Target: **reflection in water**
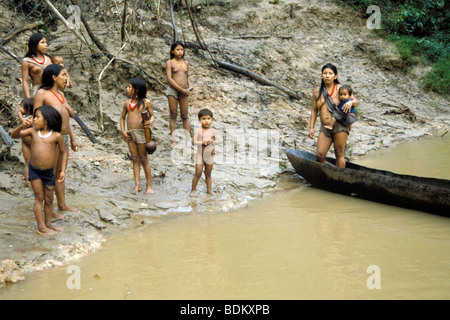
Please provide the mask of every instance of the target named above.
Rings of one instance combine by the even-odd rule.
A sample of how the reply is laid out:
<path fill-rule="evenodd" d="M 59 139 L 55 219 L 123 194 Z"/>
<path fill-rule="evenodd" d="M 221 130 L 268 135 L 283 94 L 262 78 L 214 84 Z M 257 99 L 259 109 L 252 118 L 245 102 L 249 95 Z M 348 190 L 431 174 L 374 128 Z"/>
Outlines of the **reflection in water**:
<path fill-rule="evenodd" d="M 302 183 L 291 183 L 287 191 L 268 196 L 264 200 L 251 202 L 248 208 L 221 214 L 205 214 L 189 213 L 170 216 L 165 220 L 112 237 L 99 252 L 76 262 L 81 271 L 81 290 L 69 290 L 66 283 L 69 276 L 65 267 L 30 274 L 28 280 L 0 292 L 0 299 L 153 299 L 449 299 L 450 285 L 449 269 L 450 245 L 450 219 L 416 211 L 404 209 L 313 189 Z M 381 272 L 381 289 L 367 289 L 367 267 L 377 265 Z M 406 159 L 406 151 L 400 151 L 400 160 Z M 449 173 L 446 161 L 440 170 Z M 422 152 L 427 154 L 425 146 L 433 143 L 419 146 Z M 428 167 L 436 167 L 432 162 L 426 161 Z M 381 157 L 376 163 L 387 163 Z M 369 166 L 364 160 L 358 163 Z M 449 150 L 445 142 L 443 149 Z M 370 161 L 379 155 L 372 155 Z M 391 155 L 398 149 L 392 149 Z"/>

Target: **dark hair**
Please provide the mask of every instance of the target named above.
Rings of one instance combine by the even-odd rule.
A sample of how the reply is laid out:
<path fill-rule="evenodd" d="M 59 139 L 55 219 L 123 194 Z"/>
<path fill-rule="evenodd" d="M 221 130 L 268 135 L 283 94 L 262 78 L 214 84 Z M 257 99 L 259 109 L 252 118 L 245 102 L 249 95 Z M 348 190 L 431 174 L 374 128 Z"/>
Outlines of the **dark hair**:
<path fill-rule="evenodd" d="M 328 68 L 331 69 L 337 76 L 337 69 L 333 64 L 329 63 L 326 63 L 322 68 L 322 74 L 324 70 Z M 319 91 L 318 100 L 322 94 L 324 89 L 325 89 L 325 84 L 322 78 L 321 83 L 321 85 Z M 335 84 L 339 84 L 339 82 L 337 78 L 334 81 Z"/>
<path fill-rule="evenodd" d="M 40 87 L 46 90 L 50 90 L 53 86 L 54 85 L 54 81 L 53 76 L 58 76 L 64 68 L 58 64 L 51 64 L 46 67 L 43 72 L 42 77 L 42 83 Z"/>
<path fill-rule="evenodd" d="M 199 121 L 201 117 L 208 115 L 212 118 L 213 118 L 213 113 L 208 109 L 203 109 L 199 111 L 198 116 Z"/>
<path fill-rule="evenodd" d="M 179 45 L 183 47 L 183 49 L 185 48 L 184 44 L 182 42 L 178 41 L 174 42 L 173 42 L 171 46 L 170 53 L 170 58 L 173 59 L 175 57 L 173 53 L 173 50 Z M 182 58 L 184 58 L 185 52 L 183 52 L 183 54 Z"/>
<path fill-rule="evenodd" d="M 353 92 L 352 88 L 348 85 L 342 85 L 339 90 L 339 92 L 342 90 L 347 90 L 350 96 L 351 96 Z"/>
<path fill-rule="evenodd" d="M 33 113 L 34 103 L 34 99 L 32 98 L 26 98 L 21 101 L 23 102 L 21 102 L 26 114 L 28 115 L 32 115 Z"/>
<path fill-rule="evenodd" d="M 36 115 L 36 111 L 40 111 L 43 117 L 47 122 L 47 124 L 48 128 L 56 132 L 61 132 L 62 120 L 62 118 L 59 112 L 53 107 L 49 105 L 44 105 L 35 109 L 33 116 L 33 119 Z"/>
<path fill-rule="evenodd" d="M 138 100 L 138 109 L 140 105 L 143 105 L 145 108 L 145 104 L 144 99 L 146 98 L 147 92 L 147 88 L 146 83 L 143 79 L 136 77 L 135 78 L 131 78 L 129 82 L 131 84 L 135 91 L 137 100 Z"/>
<path fill-rule="evenodd" d="M 28 50 L 26 54 L 25 53 L 25 57 L 30 57 L 34 55 L 35 57 L 37 54 L 37 47 L 40 41 L 45 37 L 43 34 L 39 33 L 35 33 L 31 35 L 28 42 Z"/>

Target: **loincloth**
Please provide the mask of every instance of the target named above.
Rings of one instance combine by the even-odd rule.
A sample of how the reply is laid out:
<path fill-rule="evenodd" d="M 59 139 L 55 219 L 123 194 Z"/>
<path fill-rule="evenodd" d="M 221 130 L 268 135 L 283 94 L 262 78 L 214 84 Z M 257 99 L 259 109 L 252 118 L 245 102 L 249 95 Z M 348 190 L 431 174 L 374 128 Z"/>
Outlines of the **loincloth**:
<path fill-rule="evenodd" d="M 131 129 L 127 131 L 127 133 L 132 139 L 136 144 L 146 144 L 145 131 L 144 129 Z"/>
<path fill-rule="evenodd" d="M 178 99 L 179 99 L 182 97 L 186 95 L 182 93 L 177 90 L 173 89 L 172 87 L 168 86 L 166 92 L 166 96 L 173 96 Z"/>
<path fill-rule="evenodd" d="M 69 145 L 70 141 L 70 135 L 68 134 L 64 135 L 63 136 L 63 140 L 64 146 L 65 146 Z"/>
<path fill-rule="evenodd" d="M 332 129 L 333 130 L 325 129 L 322 123 L 320 127 L 320 132 L 323 132 L 327 137 L 331 138 L 333 134 L 343 131 L 349 134 L 349 127 L 340 123 L 341 122 L 336 121 Z"/>

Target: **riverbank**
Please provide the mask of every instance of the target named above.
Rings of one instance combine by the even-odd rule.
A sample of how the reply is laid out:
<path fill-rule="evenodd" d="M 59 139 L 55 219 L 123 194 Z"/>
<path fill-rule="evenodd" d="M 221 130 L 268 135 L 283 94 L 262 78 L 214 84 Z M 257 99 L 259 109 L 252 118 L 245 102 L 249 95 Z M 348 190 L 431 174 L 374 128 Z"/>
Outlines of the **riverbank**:
<path fill-rule="evenodd" d="M 262 199 L 249 201 L 248 207 L 220 214 L 179 213 L 158 221 L 109 236 L 98 251 L 72 263 L 27 275 L 27 280 L 0 291 L 0 300 L 27 300 L 36 298 L 74 300 L 100 299 L 129 300 L 217 300 L 255 299 L 259 300 L 338 299 L 403 299 L 447 299 L 450 286 L 447 263 L 450 252 L 450 219 L 441 216 L 341 195 L 309 187 L 291 175 L 292 179 L 279 181 L 284 191 L 265 195 Z M 434 137 L 413 141 L 391 148 L 376 151 L 373 155 L 359 159 L 359 164 L 407 174 L 449 178 L 449 164 L 445 160 L 450 156 L 450 137 Z"/>
<path fill-rule="evenodd" d="M 189 49 L 185 57 L 191 63 L 190 77 L 195 88 L 190 99 L 189 114 L 192 126 L 197 125 L 196 114 L 202 108 L 210 108 L 214 114 L 214 125 L 224 136 L 224 144 L 218 148 L 213 176 L 214 196 L 206 196 L 203 180 L 199 185 L 199 198 L 193 199 L 188 196 L 194 170 L 192 158 L 193 149 L 184 147 L 181 141 L 173 151 L 170 147 L 164 66 L 169 54 L 172 30 L 167 8 L 163 9 L 159 25 L 153 22 L 151 14 L 141 34 L 130 34 L 129 44 L 119 53 L 118 58 L 136 62 L 140 67 L 118 62 L 106 70 L 102 84 L 103 117 L 105 130 L 101 132 L 98 125 L 98 77 L 108 60 L 92 56 L 66 27 L 60 24 L 50 32 L 49 51 L 63 56 L 75 87 L 65 91 L 68 101 L 97 137 L 98 142 L 94 145 L 74 121 L 72 126 L 81 148 L 70 156 L 66 184 L 68 205 L 79 209 L 81 213 L 66 213 L 67 220 L 54 221 L 56 225 L 64 228 L 64 232 L 52 237 L 43 237 L 36 234 L 36 223 L 32 214 L 33 194 L 22 178 L 23 162 L 19 140 L 10 150 L 1 143 L 0 197 L 2 222 L 0 226 L 0 261 L 8 259 L 14 262 L 4 273 L 15 268 L 19 274 L 70 262 L 98 250 L 109 235 L 181 213 L 198 212 L 211 214 L 231 211 L 245 206 L 252 200 L 284 188 L 277 182 L 292 173 L 282 148 L 296 148 L 314 152 L 314 141 L 308 138 L 308 133 L 312 92 L 320 83 L 320 67 L 329 61 L 337 65 L 341 82 L 351 84 L 360 103 L 358 119 L 348 140 L 347 156 L 352 160 L 376 150 L 430 135 L 443 135 L 449 128 L 448 99 L 423 90 L 418 84 L 423 69 L 418 68 L 406 76 L 399 70 L 400 58 L 394 46 L 372 35 L 365 27 L 365 20 L 352 16 L 349 11 L 330 3 L 297 0 L 284 2 L 278 5 L 266 1 L 243 3 L 230 7 L 209 6 L 203 9 L 204 18 L 201 22 L 202 35 L 216 57 L 239 64 L 297 92 L 301 100 L 291 99 L 274 87 L 264 86 L 240 75 L 214 68 L 202 52 Z M 149 99 L 153 102 L 156 120 L 153 131 L 159 149 L 150 157 L 155 195 L 133 194 L 131 160 L 120 133 L 118 124 L 128 79 L 141 74 L 149 85 Z M 1 51 L 0 56 L 2 62 L 0 100 L 4 111 L 1 124 L 10 133 L 21 98 L 20 70 L 17 63 Z M 118 52 L 120 39 L 116 30 L 121 24 L 113 21 L 105 30 L 104 24 L 93 17 L 89 22 L 93 30 L 113 52 Z M 8 47 L 20 56 L 31 32 L 24 32 L 9 42 Z M 12 28 L 7 18 L 15 13 L 8 7 L 2 7 L 2 33 Z M 331 25 L 339 25 L 325 44 L 322 37 Z M 186 41 L 196 42 L 195 35 L 185 30 Z M 189 25 L 188 16 L 179 15 L 185 26 Z M 246 134 L 257 140 L 238 140 Z M 329 12 L 336 12 L 335 20 L 330 21 Z M 262 143 L 254 150 L 255 141 Z"/>

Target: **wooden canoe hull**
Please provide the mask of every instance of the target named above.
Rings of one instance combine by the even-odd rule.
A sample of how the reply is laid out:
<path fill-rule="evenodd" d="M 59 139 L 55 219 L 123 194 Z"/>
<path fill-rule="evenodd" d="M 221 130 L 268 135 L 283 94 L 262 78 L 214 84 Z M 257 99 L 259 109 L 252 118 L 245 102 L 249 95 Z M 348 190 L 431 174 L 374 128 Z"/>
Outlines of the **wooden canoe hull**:
<path fill-rule="evenodd" d="M 317 163 L 315 154 L 309 152 L 289 149 L 286 153 L 289 160 L 297 173 L 314 187 L 341 194 L 355 196 L 364 199 L 417 210 L 428 212 L 450 217 L 450 180 L 421 177 L 398 174 L 386 171 L 369 168 L 347 162 L 345 168 L 335 167 L 335 159 L 326 157 L 327 164 Z"/>

